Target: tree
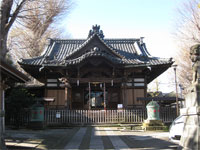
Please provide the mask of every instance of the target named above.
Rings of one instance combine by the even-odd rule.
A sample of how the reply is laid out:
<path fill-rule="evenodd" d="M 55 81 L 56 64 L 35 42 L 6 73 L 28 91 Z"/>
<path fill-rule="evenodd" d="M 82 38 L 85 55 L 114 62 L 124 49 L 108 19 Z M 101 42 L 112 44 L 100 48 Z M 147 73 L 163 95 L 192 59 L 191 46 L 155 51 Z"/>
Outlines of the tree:
<path fill-rule="evenodd" d="M 15 8 L 13 8 L 14 2 L 14 0 L 2 0 L 1 2 L 1 6 L 0 21 L 1 19 L 0 26 L 0 46 L 1 56 L 4 57 L 5 57 L 8 52 L 7 45 L 7 43 L 8 33 L 16 19 L 22 9 L 24 5 L 28 0 L 22 0 L 17 3 L 16 2 Z"/>
<path fill-rule="evenodd" d="M 159 87 L 160 83 L 157 78 L 152 82 L 153 84 L 153 86 L 149 89 L 148 90 L 148 95 L 152 97 L 156 97 L 160 95 L 161 94 L 163 93 L 160 91 L 159 92 Z"/>
<path fill-rule="evenodd" d="M 6 98 L 6 105 L 5 103 L 6 111 L 6 118 L 9 119 L 12 117 L 13 117 L 14 125 L 16 128 L 19 128 L 21 124 L 20 116 L 21 114 L 25 114 L 30 107 L 35 103 L 34 98 L 35 100 L 35 95 L 31 93 L 26 89 L 22 87 L 15 87 L 17 88 L 12 88 L 9 92 L 8 96 Z"/>
<path fill-rule="evenodd" d="M 9 51 L 7 46 L 8 36 L 10 30 L 16 28 L 20 28 L 25 25 L 29 23 L 35 23 L 34 26 L 30 27 L 34 33 L 35 30 L 37 36 L 30 40 L 32 40 L 37 39 L 36 44 L 38 41 L 44 34 L 51 25 L 54 20 L 56 20 L 56 16 L 59 16 L 60 12 L 64 13 L 67 10 L 63 11 L 59 10 L 58 8 L 64 8 L 63 6 L 64 2 L 68 2 L 70 0 L 1 0 L 0 3 L 0 9 L 1 7 L 0 16 L 0 54 L 4 59 Z M 5 149 L 5 144 L 4 139 L 2 133 L 1 116 L 0 118 L 0 145 L 1 149 Z M 50 15 L 46 15 L 49 14 L 43 10 L 47 9 L 49 13 L 51 11 Z M 24 23 L 19 26 L 19 25 L 23 19 Z M 37 19 L 35 19 L 37 14 L 40 17 Z M 33 44 L 32 48 L 33 47 L 37 47 L 38 46 Z M 42 22 L 44 21 L 48 22 L 46 23 Z M 54 9 L 52 8 L 56 8 L 58 9 Z M 51 4 L 51 7 L 47 7 L 50 6 Z"/>
<path fill-rule="evenodd" d="M 177 25 L 176 40 L 180 42 L 178 44 L 180 48 L 178 54 L 175 59 L 178 65 L 177 72 L 179 82 L 184 86 L 182 87 L 187 87 L 191 84 L 192 78 L 192 63 L 190 59 L 190 55 L 189 51 L 191 46 L 197 43 L 200 43 L 200 15 L 199 0 L 191 0 L 193 1 L 188 1 L 183 3 L 178 10 L 178 14 L 179 14 L 177 21 Z"/>
<path fill-rule="evenodd" d="M 14 0 L 2 0 L 0 4 L 1 4 L 0 17 L 0 53 L 3 58 L 5 58 L 6 54 L 8 53 L 7 44 L 8 33 L 17 17 L 19 13 L 26 1 L 27 0 L 23 0 L 18 3 L 14 9 L 12 9 L 14 4 Z M 2 117 L 0 117 L 0 145 L 1 149 L 6 149 L 5 144 L 2 127 Z M 1 114 L 1 109 L 0 112 Z"/>
<path fill-rule="evenodd" d="M 67 14 L 71 7 L 72 2 L 71 4 L 70 0 L 1 0 L 1 6 L 0 21 L 1 19 L 0 26 L 0 46 L 1 56 L 5 57 L 9 50 L 8 50 L 7 46 L 8 34 L 11 29 L 15 30 L 18 29 L 18 32 L 23 29 L 25 28 L 30 30 L 26 32 L 26 34 L 30 31 L 35 34 L 34 35 L 29 41 L 37 39 L 35 43 L 38 41 L 38 38 L 41 38 L 45 33 L 50 32 L 49 28 L 53 28 L 55 32 L 55 26 L 51 25 L 56 23 L 61 17 Z M 29 44 L 32 49 L 39 46 L 38 45 L 30 44 Z M 14 24 L 14 29 L 13 27 Z M 26 48 L 25 46 L 24 49 Z"/>
<path fill-rule="evenodd" d="M 9 38 L 9 46 L 12 51 L 17 58 L 27 57 L 31 57 L 40 56 L 41 53 L 44 49 L 46 45 L 47 38 L 58 37 L 61 35 L 61 30 L 58 29 L 60 21 L 61 19 L 62 21 L 64 16 L 65 17 L 68 13 L 71 7 L 71 4 L 69 0 L 36 0 L 38 1 L 31 2 L 31 5 L 27 3 L 27 4 L 24 5 L 24 9 L 28 10 L 30 11 L 25 11 L 21 14 L 25 17 L 20 17 L 14 28 L 11 31 Z"/>

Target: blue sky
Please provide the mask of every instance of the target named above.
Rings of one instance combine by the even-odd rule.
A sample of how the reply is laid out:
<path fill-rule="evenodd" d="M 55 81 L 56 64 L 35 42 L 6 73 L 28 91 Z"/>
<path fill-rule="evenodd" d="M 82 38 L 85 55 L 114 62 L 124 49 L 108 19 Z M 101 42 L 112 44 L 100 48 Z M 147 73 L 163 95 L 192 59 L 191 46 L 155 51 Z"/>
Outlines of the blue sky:
<path fill-rule="evenodd" d="M 92 28 L 92 25 L 99 24 L 104 33 L 105 38 L 130 38 L 145 37 L 145 41 L 148 47 L 151 54 L 162 57 L 164 56 L 171 57 L 174 55 L 175 48 L 171 36 L 175 29 L 174 28 L 175 23 L 174 22 L 175 17 L 174 16 L 179 3 L 184 0 L 76 0 L 73 8 L 67 18 L 64 22 L 65 30 L 70 34 L 72 38 L 86 38 L 90 29 Z M 163 47 L 164 44 L 168 49 L 166 55 L 162 52 L 166 50 L 161 50 Z"/>
<path fill-rule="evenodd" d="M 176 30 L 175 26 L 177 11 L 177 9 L 184 0 L 76 0 L 72 10 L 63 23 L 66 31 L 70 34 L 71 38 L 86 38 L 90 29 L 92 28 L 92 25 L 99 24 L 104 33 L 105 38 L 134 38 L 145 37 L 144 41 L 146 44 L 149 51 L 152 56 L 162 57 L 167 58 L 172 57 L 176 54 L 177 48 L 175 40 L 173 38 L 173 34 Z M 166 75 L 162 75 L 161 78 L 162 82 L 166 82 Z"/>
<path fill-rule="evenodd" d="M 157 29 L 168 28 L 174 13 L 173 11 L 178 3 L 178 0 L 77 0 L 71 13 L 69 20 L 70 25 L 72 23 L 81 24 L 85 26 L 92 24 L 100 24 L 104 27 L 115 26 L 116 29 L 124 27 L 132 28 L 136 29 L 149 28 Z"/>

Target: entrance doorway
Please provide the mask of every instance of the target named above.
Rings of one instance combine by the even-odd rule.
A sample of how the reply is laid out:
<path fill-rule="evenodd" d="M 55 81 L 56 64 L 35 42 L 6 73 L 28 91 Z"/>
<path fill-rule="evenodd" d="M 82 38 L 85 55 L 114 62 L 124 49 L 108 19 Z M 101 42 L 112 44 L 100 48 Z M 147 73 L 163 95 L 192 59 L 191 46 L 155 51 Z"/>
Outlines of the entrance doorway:
<path fill-rule="evenodd" d="M 107 92 L 105 89 L 105 94 L 104 94 L 104 88 L 102 87 L 102 83 L 96 84 L 98 83 L 93 84 L 92 82 L 90 85 L 90 88 L 87 88 L 84 92 L 84 105 L 87 105 L 89 108 L 94 109 L 104 109 L 104 104 L 105 106 L 104 101 L 106 99 L 107 101 Z M 105 97 L 104 99 L 104 95 L 105 95 Z"/>
<path fill-rule="evenodd" d="M 91 94 L 90 105 L 91 103 L 91 108 L 103 108 L 104 104 L 103 92 L 99 91 L 92 91 Z"/>
<path fill-rule="evenodd" d="M 91 91 L 90 94 L 90 102 L 89 99 L 89 92 L 87 91 L 83 92 L 85 93 L 84 96 L 84 105 L 90 104 L 90 107 L 93 109 L 104 109 L 104 92 L 102 91 Z M 107 91 L 106 93 L 106 99 L 107 97 Z"/>

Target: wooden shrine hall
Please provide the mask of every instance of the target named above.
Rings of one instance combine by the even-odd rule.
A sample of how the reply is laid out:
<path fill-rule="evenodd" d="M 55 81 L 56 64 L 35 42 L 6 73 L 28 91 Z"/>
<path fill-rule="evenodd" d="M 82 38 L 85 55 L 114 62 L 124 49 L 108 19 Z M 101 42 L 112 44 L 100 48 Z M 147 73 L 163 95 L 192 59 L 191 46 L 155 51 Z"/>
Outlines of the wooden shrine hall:
<path fill-rule="evenodd" d="M 47 107 L 66 107 L 66 109 L 117 109 L 118 107 L 129 108 L 144 106 L 143 102 L 137 100 L 137 97 L 147 97 L 147 84 L 153 80 L 168 69 L 173 63 L 172 59 L 163 59 L 156 57 L 152 57 L 147 50 L 145 43 L 143 42 L 143 38 L 117 39 L 108 39 L 104 38 L 103 30 L 100 30 L 100 26 L 95 25 L 89 32 L 87 39 L 50 39 L 47 47 L 43 55 L 29 59 L 22 59 L 18 62 L 25 71 L 38 80 L 43 83 L 45 83 L 45 92 L 44 96 L 48 102 L 46 103 Z"/>

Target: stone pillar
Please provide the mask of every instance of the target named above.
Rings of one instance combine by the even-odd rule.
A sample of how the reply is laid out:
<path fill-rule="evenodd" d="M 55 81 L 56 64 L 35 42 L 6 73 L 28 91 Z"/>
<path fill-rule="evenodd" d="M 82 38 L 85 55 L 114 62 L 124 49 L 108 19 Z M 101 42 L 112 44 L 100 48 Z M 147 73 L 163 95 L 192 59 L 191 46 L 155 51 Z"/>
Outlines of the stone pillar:
<path fill-rule="evenodd" d="M 185 116 L 184 126 L 184 130 L 182 135 L 181 138 L 180 145 L 179 149 L 188 150 L 199 150 L 200 148 L 200 44 L 195 44 L 197 45 L 192 46 L 190 50 L 190 57 L 192 61 L 193 63 L 194 61 L 193 68 L 193 79 L 191 87 L 188 90 L 188 92 L 185 98 L 186 108 L 182 108 L 180 111 L 180 114 Z"/>

